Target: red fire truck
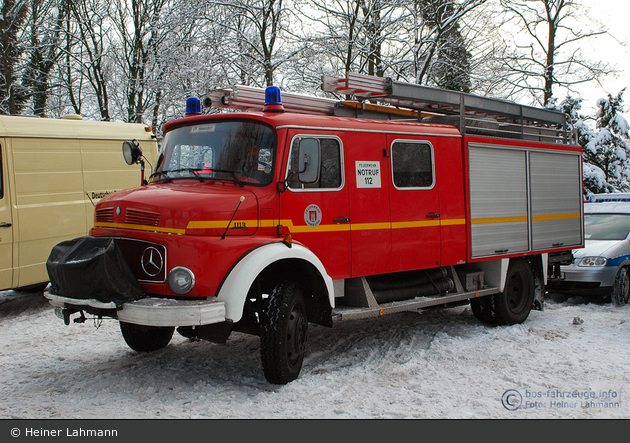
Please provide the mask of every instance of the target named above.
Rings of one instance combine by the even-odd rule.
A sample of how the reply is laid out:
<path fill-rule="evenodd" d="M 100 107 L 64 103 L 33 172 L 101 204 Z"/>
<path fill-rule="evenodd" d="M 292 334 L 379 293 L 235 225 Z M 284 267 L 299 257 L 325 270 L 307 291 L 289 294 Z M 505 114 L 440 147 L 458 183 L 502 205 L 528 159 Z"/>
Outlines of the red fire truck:
<path fill-rule="evenodd" d="M 260 336 L 263 372 L 269 383 L 282 384 L 298 378 L 306 352 L 308 323 L 332 327 L 338 321 L 470 303 L 474 315 L 484 323 L 509 325 L 524 322 L 532 309 L 543 309 L 543 290 L 549 272 L 571 258 L 571 249 L 583 247 L 581 148 L 573 144 L 562 113 L 499 100 L 355 74 L 340 78 L 325 77 L 323 90 L 353 98 L 344 100 L 304 96 L 241 86 L 211 91 L 203 101 L 208 106 L 239 111 L 203 114 L 198 100 L 190 99 L 186 117 L 165 123 L 161 155 L 150 178 L 142 186 L 108 195 L 97 206 L 91 235 L 60 244 L 52 251 L 47 264 L 52 285 L 45 294 L 65 323 L 86 321 L 85 314 L 118 319 L 124 340 L 135 351 L 151 351 L 166 347 L 176 329 L 181 335 L 225 343 L 232 330 Z M 127 141 L 122 148 L 129 164 L 141 161 L 141 146 Z"/>

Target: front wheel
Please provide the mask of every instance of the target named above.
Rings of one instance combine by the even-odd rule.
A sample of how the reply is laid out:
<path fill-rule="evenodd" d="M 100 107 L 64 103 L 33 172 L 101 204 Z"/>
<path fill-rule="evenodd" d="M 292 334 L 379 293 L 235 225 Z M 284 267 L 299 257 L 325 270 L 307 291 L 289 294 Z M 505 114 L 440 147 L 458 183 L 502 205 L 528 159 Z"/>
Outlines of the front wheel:
<path fill-rule="evenodd" d="M 128 346 L 132 349 L 139 352 L 151 352 L 165 347 L 169 344 L 174 332 L 175 327 L 164 327 L 146 326 L 120 322 L 120 328 L 124 339 Z"/>
<path fill-rule="evenodd" d="M 276 287 L 266 301 L 261 318 L 261 355 L 263 371 L 267 381 L 273 384 L 285 384 L 296 379 L 300 373 L 305 353 L 308 324 L 303 293 L 299 285 L 292 281 L 285 281 Z"/>
<path fill-rule="evenodd" d="M 613 290 L 611 294 L 611 300 L 614 305 L 618 306 L 627 305 L 630 297 L 630 284 L 628 271 L 628 267 L 622 267 L 618 272 L 616 276 L 614 281 Z"/>

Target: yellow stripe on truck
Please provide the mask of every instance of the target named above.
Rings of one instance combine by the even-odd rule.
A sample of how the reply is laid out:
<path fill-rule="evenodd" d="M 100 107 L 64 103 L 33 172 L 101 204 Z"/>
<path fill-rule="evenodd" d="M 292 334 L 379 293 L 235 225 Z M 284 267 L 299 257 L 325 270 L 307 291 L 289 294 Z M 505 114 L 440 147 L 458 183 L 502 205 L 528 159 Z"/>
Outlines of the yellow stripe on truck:
<path fill-rule="evenodd" d="M 527 216 L 514 216 L 512 217 L 503 217 L 481 218 L 477 218 L 470 220 L 473 225 L 506 223 L 516 223 L 527 222 L 528 220 Z M 552 214 L 531 216 L 533 221 L 540 221 L 559 220 L 574 219 L 582 217 L 580 213 L 568 213 L 566 214 Z"/>
<path fill-rule="evenodd" d="M 350 231 L 403 229 L 427 227 L 461 225 L 465 225 L 465 219 L 447 219 L 445 220 L 411 221 L 405 222 L 397 222 L 359 223 L 353 224 L 347 223 L 321 224 L 315 227 L 294 225 L 291 220 L 282 220 L 281 224 L 288 227 L 291 233 L 312 232 L 337 232 Z M 138 230 L 176 234 L 185 234 L 188 229 L 224 229 L 228 224 L 229 220 L 209 221 L 198 221 L 190 221 L 185 229 L 159 227 L 150 225 L 101 222 L 95 222 L 96 227 Z M 256 226 L 257 220 L 238 220 L 232 222 L 231 226 L 237 223 L 245 223 L 245 226 L 251 227 Z M 269 227 L 274 226 L 274 220 L 261 220 L 260 227 Z"/>

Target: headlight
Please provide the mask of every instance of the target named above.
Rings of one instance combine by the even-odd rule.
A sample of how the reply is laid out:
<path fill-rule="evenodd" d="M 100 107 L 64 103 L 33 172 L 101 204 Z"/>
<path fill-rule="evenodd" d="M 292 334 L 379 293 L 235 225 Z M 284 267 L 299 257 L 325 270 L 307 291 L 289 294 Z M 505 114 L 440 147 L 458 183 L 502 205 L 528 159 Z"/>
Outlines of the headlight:
<path fill-rule="evenodd" d="M 578 266 L 582 267 L 601 266 L 605 266 L 607 259 L 603 257 L 584 257 L 578 262 Z"/>
<path fill-rule="evenodd" d="M 180 294 L 185 294 L 191 291 L 195 284 L 195 278 L 193 272 L 187 268 L 183 267 L 174 267 L 170 272 L 168 276 L 168 282 L 169 286 L 175 293 Z"/>

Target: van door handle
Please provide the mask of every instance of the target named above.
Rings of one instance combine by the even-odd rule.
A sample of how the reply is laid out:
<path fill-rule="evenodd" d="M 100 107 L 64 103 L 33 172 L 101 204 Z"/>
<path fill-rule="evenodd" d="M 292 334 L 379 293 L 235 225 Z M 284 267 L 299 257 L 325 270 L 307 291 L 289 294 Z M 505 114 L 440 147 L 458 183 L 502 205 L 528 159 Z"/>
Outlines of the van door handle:
<path fill-rule="evenodd" d="M 12 225 L 11 223 L 3 222 L 1 223 L 0 224 L 0 228 L 5 227 L 11 227 Z"/>
<path fill-rule="evenodd" d="M 439 218 L 440 216 L 440 214 L 438 213 L 430 213 L 425 216 L 428 218 Z"/>
<path fill-rule="evenodd" d="M 350 218 L 349 217 L 345 217 L 343 218 L 339 218 L 333 219 L 333 222 L 336 223 L 348 223 L 350 222 Z"/>

